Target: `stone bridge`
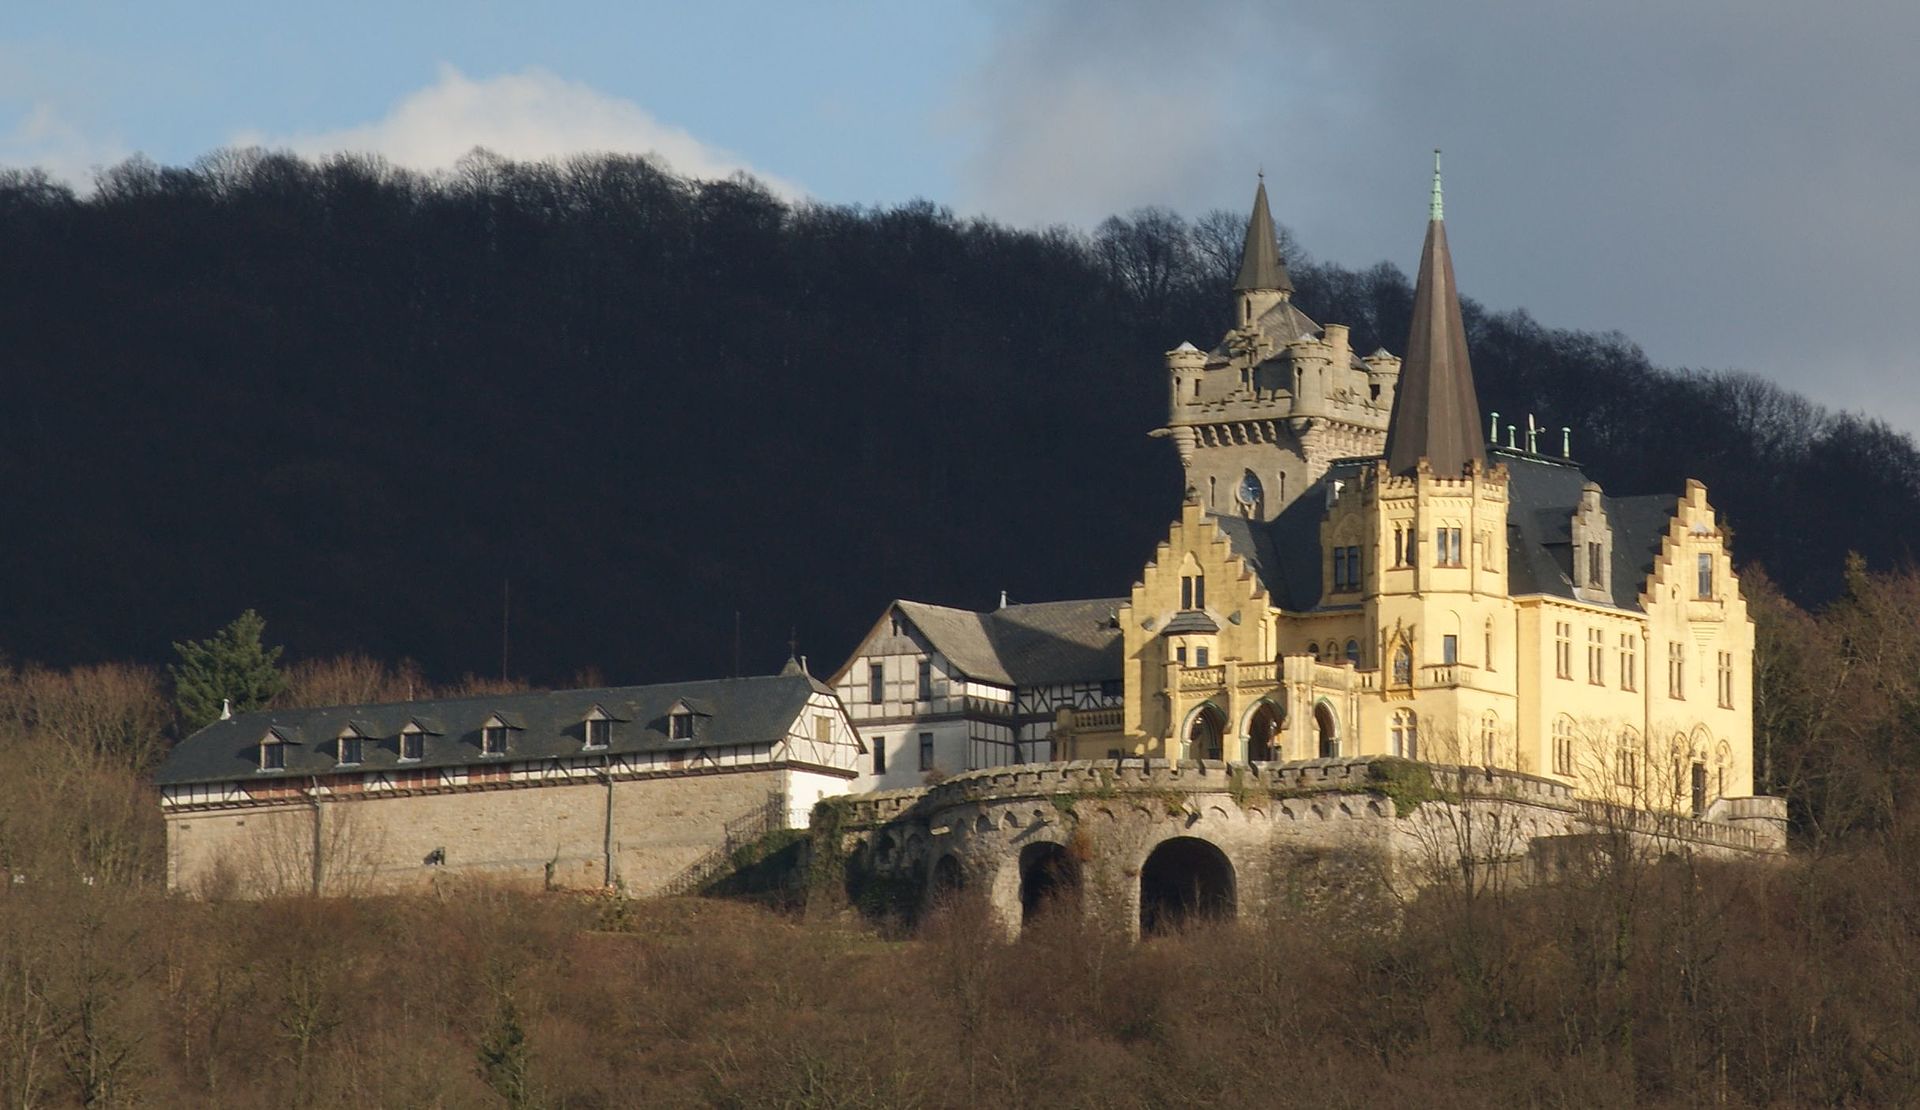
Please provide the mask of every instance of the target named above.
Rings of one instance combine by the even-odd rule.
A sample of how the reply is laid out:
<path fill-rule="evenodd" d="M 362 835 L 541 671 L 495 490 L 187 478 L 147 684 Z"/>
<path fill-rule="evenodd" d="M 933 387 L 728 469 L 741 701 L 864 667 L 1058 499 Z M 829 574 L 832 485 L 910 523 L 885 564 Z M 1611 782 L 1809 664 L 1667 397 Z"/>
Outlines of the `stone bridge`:
<path fill-rule="evenodd" d="M 1530 880 L 1564 861 L 1566 852 L 1604 835 L 1620 835 L 1668 851 L 1692 850 L 1720 856 L 1773 856 L 1785 850 L 1785 806 L 1773 797 L 1719 801 L 1705 820 L 1616 809 L 1578 800 L 1564 783 L 1511 771 L 1435 766 L 1378 756 L 1279 763 L 1107 760 L 997 767 L 958 775 L 929 787 L 858 795 L 824 801 L 812 817 L 817 845 L 838 855 L 851 895 L 879 888 L 903 894 L 911 907 L 950 889 L 982 892 L 1009 933 L 1043 906 L 1077 904 L 1080 912 L 1149 932 L 1191 919 L 1256 914 L 1277 898 L 1337 896 L 1343 889 L 1412 889 L 1470 860 Z"/>

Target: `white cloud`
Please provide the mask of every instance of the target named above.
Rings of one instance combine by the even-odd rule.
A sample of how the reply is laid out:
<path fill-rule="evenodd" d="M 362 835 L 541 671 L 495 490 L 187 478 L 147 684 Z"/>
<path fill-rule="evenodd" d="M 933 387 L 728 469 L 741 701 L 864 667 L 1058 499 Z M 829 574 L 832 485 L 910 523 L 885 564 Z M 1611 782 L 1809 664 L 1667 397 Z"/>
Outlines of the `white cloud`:
<path fill-rule="evenodd" d="M 244 133 L 234 136 L 235 145 L 257 145 L 314 156 L 346 151 L 379 155 L 398 165 L 425 171 L 446 170 L 477 146 L 515 160 L 538 160 L 601 152 L 653 155 L 677 173 L 698 178 L 723 178 L 741 170 L 753 174 L 779 194 L 797 198 L 803 192 L 795 185 L 753 167 L 737 155 L 704 142 L 683 129 L 663 122 L 638 104 L 536 68 L 484 79 L 471 79 L 450 65 L 442 65 L 436 82 L 399 100 L 380 120 L 330 131 L 282 136 Z"/>
<path fill-rule="evenodd" d="M 0 132 L 0 166 L 21 168 L 38 167 L 53 177 L 81 189 L 89 188 L 95 170 L 118 162 L 131 153 L 117 140 L 90 137 L 45 102 L 34 103 L 10 128 Z"/>

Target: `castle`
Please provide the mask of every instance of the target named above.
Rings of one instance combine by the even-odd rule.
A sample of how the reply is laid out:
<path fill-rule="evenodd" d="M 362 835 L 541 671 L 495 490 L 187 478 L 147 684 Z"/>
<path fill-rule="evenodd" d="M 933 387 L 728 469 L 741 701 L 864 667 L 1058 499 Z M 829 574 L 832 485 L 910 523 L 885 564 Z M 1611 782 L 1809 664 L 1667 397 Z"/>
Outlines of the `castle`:
<path fill-rule="evenodd" d="M 1187 913 L 1257 906 L 1280 858 L 1358 847 L 1393 866 L 1432 844 L 1441 812 L 1507 818 L 1505 855 L 1519 861 L 1626 822 L 1714 852 L 1767 853 L 1784 848 L 1784 805 L 1752 794 L 1752 630 L 1719 521 L 1696 481 L 1676 496 L 1609 496 L 1567 456 L 1482 426 L 1447 239 L 1438 160 L 1405 357 L 1353 354 L 1345 327 L 1313 322 L 1295 305 L 1261 182 L 1233 292 L 1236 324 L 1209 353 L 1184 342 L 1166 354 L 1169 438 L 1187 478 L 1186 504 L 1127 596 L 966 611 L 902 600 L 890 605 L 845 665 L 823 684 L 795 664 L 784 676 L 691 688 L 637 688 L 247 715 L 184 740 L 160 773 L 174 886 L 203 889 L 243 858 L 320 890 L 354 875 L 385 888 L 436 879 L 449 868 L 568 887 L 617 883 L 634 892 L 684 889 L 714 854 L 809 810 L 852 876 L 984 888 L 1009 921 L 1052 889 L 1099 885 L 1140 928 Z M 343 829 L 365 829 L 349 853 Z"/>

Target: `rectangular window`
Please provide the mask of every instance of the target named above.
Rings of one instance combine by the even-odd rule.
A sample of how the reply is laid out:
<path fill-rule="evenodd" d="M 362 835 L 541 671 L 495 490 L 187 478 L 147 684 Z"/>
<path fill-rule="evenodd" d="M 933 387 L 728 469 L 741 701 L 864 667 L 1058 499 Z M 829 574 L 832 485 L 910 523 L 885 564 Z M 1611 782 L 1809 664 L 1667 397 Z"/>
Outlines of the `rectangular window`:
<path fill-rule="evenodd" d="M 1637 642 L 1633 633 L 1625 633 L 1620 636 L 1620 688 L 1627 691 L 1637 690 Z"/>
<path fill-rule="evenodd" d="M 1458 663 L 1458 636 L 1453 634 L 1444 634 L 1442 641 L 1442 663 L 1450 665 Z"/>
<path fill-rule="evenodd" d="M 1552 741 L 1554 770 L 1556 774 L 1569 775 L 1573 774 L 1573 744 L 1574 740 L 1570 724 L 1563 718 L 1555 723 Z"/>
<path fill-rule="evenodd" d="M 918 687 L 917 692 L 918 700 L 922 702 L 932 701 L 933 693 L 932 668 L 930 660 L 921 660 L 918 665 L 917 681 Z"/>
<path fill-rule="evenodd" d="M 868 683 L 869 703 L 878 704 L 885 702 L 884 668 L 882 663 L 876 662 L 869 664 Z"/>
<path fill-rule="evenodd" d="M 280 770 L 285 768 L 285 754 L 286 744 L 279 742 L 269 742 L 261 746 L 261 756 L 260 765 L 262 770 Z"/>
<path fill-rule="evenodd" d="M 832 743 L 832 718 L 827 715 L 814 715 L 814 739 L 817 744 L 826 745 Z"/>
<path fill-rule="evenodd" d="M 362 738 L 357 737 L 339 737 L 338 762 L 343 765 L 356 764 L 362 763 Z"/>
<path fill-rule="evenodd" d="M 1183 666 L 1187 664 L 1188 658 L 1187 649 L 1183 645 L 1175 648 L 1176 661 Z"/>
<path fill-rule="evenodd" d="M 400 739 L 400 758 L 404 760 L 420 760 L 423 755 L 423 734 L 416 731 L 402 733 Z"/>
<path fill-rule="evenodd" d="M 1719 705 L 1723 708 L 1733 708 L 1733 657 L 1731 652 L 1720 652 L 1718 657 L 1719 667 L 1718 679 L 1719 693 Z"/>
<path fill-rule="evenodd" d="M 482 729 L 481 742 L 482 755 L 502 755 L 507 751 L 507 729 L 503 726 L 489 726 Z"/>
<path fill-rule="evenodd" d="M 694 728 L 693 714 L 689 712 L 678 712 L 670 715 L 669 720 L 669 738 L 675 740 L 689 740 L 693 738 Z"/>
<path fill-rule="evenodd" d="M 1204 575 L 1188 575 L 1182 577 L 1182 599 L 1181 606 L 1183 610 L 1196 610 L 1205 608 Z"/>
<path fill-rule="evenodd" d="M 919 770 L 924 772 L 934 769 L 934 733 L 924 732 L 918 735 Z"/>
<path fill-rule="evenodd" d="M 1678 641 L 1670 641 L 1669 650 L 1669 697 L 1684 700 L 1684 645 Z"/>
<path fill-rule="evenodd" d="M 1462 531 L 1459 527 L 1441 527 L 1436 529 L 1436 565 L 1445 566 L 1463 566 Z"/>
<path fill-rule="evenodd" d="M 1713 589 L 1713 558 L 1710 553 L 1702 552 L 1697 555 L 1697 597 L 1701 599 L 1710 599 L 1714 596 Z"/>
<path fill-rule="evenodd" d="M 1587 545 L 1588 563 L 1588 585 L 1598 589 L 1604 585 L 1604 579 L 1602 553 L 1602 544 L 1596 541 L 1589 541 Z"/>
<path fill-rule="evenodd" d="M 1336 591 L 1342 591 L 1347 589 L 1348 578 L 1346 557 L 1348 550 L 1344 547 L 1335 547 L 1332 552 L 1333 562 L 1333 586 Z"/>
<path fill-rule="evenodd" d="M 1118 700 L 1123 697 L 1124 687 L 1122 680 L 1102 680 L 1100 686 L 1100 695 L 1102 699 L 1107 701 Z"/>
<path fill-rule="evenodd" d="M 604 719 L 590 719 L 585 722 L 585 746 L 593 748 L 609 746 L 610 741 L 612 720 Z"/>
<path fill-rule="evenodd" d="M 1203 646 L 1195 648 L 1196 666 L 1201 667 L 1207 667 L 1209 664 L 1209 649 Z"/>
<path fill-rule="evenodd" d="M 1616 767 L 1616 781 L 1619 786 L 1632 788 L 1638 786 L 1638 753 L 1629 747 L 1624 746 L 1618 751 Z"/>
<path fill-rule="evenodd" d="M 881 736 L 877 736 L 873 738 L 872 757 L 872 773 L 877 776 L 886 774 L 886 738 Z"/>
<path fill-rule="evenodd" d="M 1571 677 L 1570 623 L 1562 622 L 1555 622 L 1555 653 L 1557 678 L 1567 679 Z"/>
<path fill-rule="evenodd" d="M 1589 632 L 1589 646 L 1588 659 L 1589 683 L 1596 685 L 1603 685 L 1605 680 L 1604 671 L 1604 631 L 1593 627 Z"/>

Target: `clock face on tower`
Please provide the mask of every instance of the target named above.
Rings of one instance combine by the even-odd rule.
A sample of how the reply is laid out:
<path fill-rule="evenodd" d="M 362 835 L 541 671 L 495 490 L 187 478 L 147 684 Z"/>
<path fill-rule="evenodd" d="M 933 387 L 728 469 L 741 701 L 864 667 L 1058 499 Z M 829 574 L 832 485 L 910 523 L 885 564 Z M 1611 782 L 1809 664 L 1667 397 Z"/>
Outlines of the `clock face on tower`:
<path fill-rule="evenodd" d="M 1244 475 L 1237 489 L 1237 497 L 1243 505 L 1252 506 L 1259 504 L 1264 492 L 1259 479 L 1249 470 Z"/>

